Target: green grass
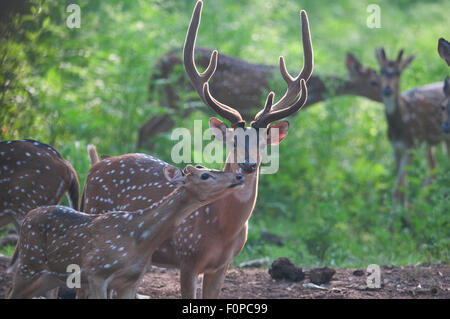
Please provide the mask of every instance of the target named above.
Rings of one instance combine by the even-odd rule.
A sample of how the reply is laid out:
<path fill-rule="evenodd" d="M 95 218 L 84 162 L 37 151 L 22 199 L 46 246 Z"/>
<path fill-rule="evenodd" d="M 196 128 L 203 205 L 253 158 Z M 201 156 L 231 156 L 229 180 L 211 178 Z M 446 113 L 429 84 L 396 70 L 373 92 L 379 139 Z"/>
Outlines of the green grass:
<path fill-rule="evenodd" d="M 422 188 L 426 164 L 424 147 L 417 149 L 415 159 L 410 168 L 410 209 L 406 212 L 392 207 L 391 192 L 395 177 L 392 151 L 387 138 L 383 106 L 361 98 L 339 97 L 301 111 L 291 122 L 288 136 L 281 144 L 280 170 L 276 175 L 261 176 L 257 206 L 251 219 L 247 245 L 233 263 L 268 256 L 272 259 L 284 256 L 305 267 L 323 265 L 340 266 L 364 266 L 370 263 L 401 265 L 449 260 L 450 234 L 449 218 L 450 162 L 440 146 L 437 151 L 438 168 L 436 181 L 427 188 Z M 89 167 L 86 145 L 94 142 L 101 154 L 116 155 L 134 151 L 138 128 L 153 114 L 161 112 L 157 105 L 148 103 L 148 83 L 153 66 L 161 55 L 170 50 L 182 46 L 194 1 L 134 1 L 125 4 L 121 1 L 79 1 L 82 15 L 82 29 L 69 30 L 65 25 L 65 2 L 51 0 L 43 3 L 32 1 L 37 9 L 32 14 L 14 22 L 19 33 L 0 45 L 0 52 L 8 57 L 1 69 L 1 84 L 8 80 L 13 85 L 1 95 L 0 120 L 0 139 L 34 138 L 55 146 L 74 165 L 83 183 Z M 449 69 L 436 53 L 437 38 L 448 36 L 449 1 L 380 1 L 382 29 L 366 28 L 366 6 L 374 1 L 286 1 L 205 1 L 197 44 L 257 63 L 276 64 L 279 55 L 284 55 L 291 73 L 299 72 L 301 57 L 298 11 L 303 8 L 308 11 L 314 49 L 316 74 L 345 74 L 345 52 L 353 52 L 364 63 L 376 68 L 375 48 L 385 46 L 388 56 L 394 56 L 400 48 L 405 48 L 405 55 L 415 54 L 416 58 L 402 76 L 403 89 L 443 80 Z M 171 141 L 168 133 L 157 138 L 156 148 L 152 154 L 170 162 Z M 279 248 L 260 239 L 260 231 L 268 231 L 287 238 L 285 246 Z M 194 119 L 202 119 L 205 126 L 208 118 L 204 113 L 194 112 L 190 117 L 178 120 L 177 126 L 191 128 Z M 402 227 L 401 216 L 405 216 L 411 224 L 409 228 Z M 10 247 L 3 253 L 12 254 Z"/>

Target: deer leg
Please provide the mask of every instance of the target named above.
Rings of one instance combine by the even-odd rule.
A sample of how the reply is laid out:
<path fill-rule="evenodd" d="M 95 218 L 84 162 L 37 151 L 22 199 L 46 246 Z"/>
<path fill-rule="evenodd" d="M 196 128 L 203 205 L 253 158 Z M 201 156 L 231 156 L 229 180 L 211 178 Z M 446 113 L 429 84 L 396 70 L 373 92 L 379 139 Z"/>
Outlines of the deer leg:
<path fill-rule="evenodd" d="M 427 149 L 427 159 L 429 170 L 431 171 L 431 175 L 427 174 L 424 185 L 425 187 L 430 185 L 436 176 L 436 175 L 434 172 L 437 166 L 436 164 L 435 153 L 435 148 L 430 146 Z"/>
<path fill-rule="evenodd" d="M 207 299 L 218 299 L 225 277 L 228 266 L 227 264 L 226 266 L 217 271 L 213 273 L 205 273 L 204 276 L 203 281 L 202 298 Z"/>
<path fill-rule="evenodd" d="M 445 140 L 445 144 L 446 148 L 445 146 L 446 150 L 446 153 L 450 160 L 450 140 Z"/>
<path fill-rule="evenodd" d="M 409 152 L 404 152 L 401 156 L 401 157 L 397 174 L 397 176 L 394 188 L 394 202 L 398 203 L 401 202 L 406 209 L 407 207 L 407 197 L 404 191 L 405 190 L 401 190 L 398 188 L 402 188 L 406 189 L 407 185 L 407 167 L 410 162 L 412 159 L 412 154 L 408 153 Z"/>
<path fill-rule="evenodd" d="M 119 290 L 117 290 L 117 297 L 115 298 L 122 299 L 136 299 L 136 294 L 137 286 L 136 284 L 132 284 L 132 285 L 125 286 L 125 287 Z"/>
<path fill-rule="evenodd" d="M 88 297 L 88 291 L 86 289 L 80 288 L 81 289 L 77 289 L 76 295 L 76 299 L 87 299 Z"/>
<path fill-rule="evenodd" d="M 20 233 L 20 230 L 22 222 L 23 221 L 16 218 L 13 219 L 13 224 L 16 230 L 16 232 L 19 236 Z"/>
<path fill-rule="evenodd" d="M 28 279 L 20 275 L 16 275 L 14 279 L 14 284 L 8 299 L 26 299 L 45 294 L 48 291 L 54 288 L 58 287 L 59 281 L 47 275 L 36 276 L 32 278 Z"/>
<path fill-rule="evenodd" d="M 104 279 L 96 277 L 92 277 L 89 281 L 89 287 L 88 298 L 93 299 L 107 299 L 108 295 L 107 283 Z"/>
<path fill-rule="evenodd" d="M 58 293 L 59 289 L 58 287 L 53 289 L 52 289 L 48 291 L 47 290 L 46 297 L 48 299 L 58 299 Z"/>
<path fill-rule="evenodd" d="M 197 281 L 197 274 L 189 267 L 183 267 L 180 272 L 180 276 L 181 294 L 183 299 L 196 299 Z"/>
<path fill-rule="evenodd" d="M 150 118 L 145 124 L 140 127 L 138 134 L 138 138 L 136 148 L 138 149 L 143 147 L 147 147 L 150 151 L 154 146 L 148 140 L 157 135 L 161 133 L 169 131 L 175 125 L 175 121 L 173 119 L 170 114 L 163 114 L 161 115 L 156 115 Z"/>

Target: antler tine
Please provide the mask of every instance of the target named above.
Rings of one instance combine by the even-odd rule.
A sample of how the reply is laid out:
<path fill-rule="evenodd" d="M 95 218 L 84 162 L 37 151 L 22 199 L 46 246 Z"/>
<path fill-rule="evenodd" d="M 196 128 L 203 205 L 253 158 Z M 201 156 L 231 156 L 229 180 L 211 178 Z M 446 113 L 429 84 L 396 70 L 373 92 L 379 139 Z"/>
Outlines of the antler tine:
<path fill-rule="evenodd" d="M 301 79 L 308 80 L 312 73 L 314 65 L 313 56 L 313 50 L 311 41 L 311 37 L 309 27 L 309 23 L 306 11 L 301 10 L 300 14 L 302 29 L 302 37 L 304 61 L 303 68 L 299 75 L 295 78 L 292 77 L 287 70 L 284 59 L 281 55 L 279 59 L 280 72 L 284 80 L 287 84 L 287 88 L 286 92 L 283 96 L 278 102 L 273 105 L 273 110 L 278 110 L 284 108 L 293 103 L 300 92 L 300 83 Z"/>
<path fill-rule="evenodd" d="M 232 128 L 238 127 L 242 127 L 245 125 L 245 121 L 242 118 L 239 112 L 216 100 L 211 96 L 208 83 L 204 83 L 203 88 L 203 95 L 205 99 L 205 102 L 211 109 L 224 118 L 230 121 Z"/>
<path fill-rule="evenodd" d="M 214 50 L 211 55 L 209 64 L 207 68 L 203 73 L 199 73 L 195 65 L 194 54 L 195 43 L 200 21 L 203 2 L 200 0 L 196 4 L 189 26 L 183 51 L 184 65 L 186 72 L 189 77 L 190 81 L 199 95 L 202 99 L 204 103 L 217 113 L 230 121 L 232 126 L 236 127 L 245 124 L 239 112 L 228 106 L 219 102 L 212 97 L 209 91 L 208 82 L 215 72 L 217 65 L 218 51 Z"/>
<path fill-rule="evenodd" d="M 199 73 L 195 65 L 194 55 L 194 51 L 197 34 L 200 22 L 203 1 L 198 1 L 194 9 L 191 20 L 188 30 L 184 46 L 183 53 L 183 60 L 185 69 L 188 76 L 192 84 L 202 99 L 204 100 L 203 93 L 203 83 L 208 82 L 215 72 L 217 66 L 218 52 L 217 50 L 214 50 L 211 55 L 209 64 L 207 68 L 203 73 Z"/>
<path fill-rule="evenodd" d="M 274 95 L 275 95 L 274 92 L 270 92 L 266 99 L 265 107 L 259 112 L 256 115 L 253 122 L 259 121 L 257 120 L 266 114 L 269 113 L 270 113 L 272 107 Z"/>
<path fill-rule="evenodd" d="M 294 104 L 289 107 L 271 112 L 270 111 L 272 104 L 272 100 L 274 95 L 273 92 L 270 93 L 266 101 L 266 105 L 263 111 L 258 114 L 255 119 L 252 123 L 252 126 L 258 128 L 263 128 L 267 127 L 270 123 L 281 119 L 289 116 L 297 112 L 305 103 L 307 99 L 307 91 L 306 82 L 303 78 L 300 81 L 301 94 L 298 100 Z"/>

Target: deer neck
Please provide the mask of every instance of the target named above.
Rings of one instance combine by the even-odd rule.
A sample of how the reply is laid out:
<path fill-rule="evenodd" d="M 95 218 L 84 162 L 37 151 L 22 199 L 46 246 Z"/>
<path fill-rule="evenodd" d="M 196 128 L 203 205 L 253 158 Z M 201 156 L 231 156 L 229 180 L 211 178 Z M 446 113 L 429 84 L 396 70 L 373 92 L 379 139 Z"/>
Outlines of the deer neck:
<path fill-rule="evenodd" d="M 401 101 L 400 90 L 396 90 L 392 95 L 388 97 L 384 96 L 381 98 L 383 98 L 383 102 L 385 106 L 385 112 L 388 119 L 388 120 L 396 118 L 400 116 L 400 106 L 399 108 Z"/>
<path fill-rule="evenodd" d="M 308 81 L 308 98 L 305 106 L 311 105 L 322 101 L 330 96 L 353 95 L 361 96 L 377 102 L 382 102 L 382 99 L 380 89 L 372 87 L 364 81 L 348 80 L 335 75 L 324 75 L 318 76 L 312 75 Z"/>
<path fill-rule="evenodd" d="M 217 213 L 219 232 L 223 234 L 226 238 L 231 238 L 241 231 L 246 224 L 252 213 L 256 202 L 258 189 L 259 167 L 260 162 L 256 171 L 250 174 L 245 175 L 245 182 L 241 189 L 237 190 L 209 205 L 213 207 L 212 211 Z M 223 170 L 226 172 L 240 173 L 236 165 L 232 165 L 228 157 Z"/>
<path fill-rule="evenodd" d="M 184 187 L 179 187 L 160 201 L 141 211 L 134 213 L 134 221 L 136 232 L 135 236 L 138 246 L 138 250 L 144 253 L 153 251 L 148 247 L 157 247 L 165 240 L 169 238 L 181 221 L 196 209 L 202 206 L 201 202 L 191 196 Z"/>

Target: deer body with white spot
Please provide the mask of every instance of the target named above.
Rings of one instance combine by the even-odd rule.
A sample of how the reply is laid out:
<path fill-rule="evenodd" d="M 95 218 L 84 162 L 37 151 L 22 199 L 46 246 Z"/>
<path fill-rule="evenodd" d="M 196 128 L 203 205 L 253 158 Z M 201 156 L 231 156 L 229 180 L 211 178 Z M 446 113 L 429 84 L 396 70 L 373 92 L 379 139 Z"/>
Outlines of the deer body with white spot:
<path fill-rule="evenodd" d="M 400 94 L 400 76 L 403 70 L 407 67 L 414 57 L 402 58 L 403 50 L 400 51 L 396 60 L 388 60 L 383 48 L 376 50 L 376 56 L 381 69 L 380 76 L 382 93 L 388 127 L 388 137 L 394 150 L 396 163 L 397 175 L 396 182 L 394 188 L 394 201 L 402 203 L 404 207 L 407 207 L 407 198 L 405 193 L 401 189 L 407 187 L 407 167 L 412 159 L 412 154 L 411 149 L 423 143 L 427 144 L 427 149 L 428 165 L 431 170 L 435 169 L 436 165 L 433 146 L 438 144 L 444 141 L 450 148 L 450 136 L 443 133 L 441 129 L 442 121 L 441 115 L 437 107 L 438 103 L 427 103 L 431 98 L 425 99 L 420 103 L 411 103 Z M 428 176 L 426 184 L 431 180 Z M 435 96 L 438 100 L 439 93 Z"/>
<path fill-rule="evenodd" d="M 229 152 L 223 171 L 245 174 L 245 182 L 242 189 L 202 207 L 183 220 L 172 237 L 163 243 L 153 256 L 153 263 L 160 265 L 180 268 L 182 298 L 195 298 L 197 277 L 203 273 L 203 298 L 218 298 L 228 266 L 233 258 L 240 252 L 246 242 L 248 221 L 256 204 L 261 151 L 269 144 L 277 144 L 286 136 L 288 129 L 288 121 L 282 121 L 269 127 L 270 123 L 287 117 L 297 112 L 304 104 L 307 98 L 306 83 L 312 73 L 313 65 L 313 54 L 306 11 L 301 11 L 302 35 L 304 51 L 304 68 L 296 78 L 291 77 L 285 68 L 284 59 L 280 56 L 280 67 L 281 73 L 288 86 L 286 94 L 276 103 L 272 105 L 274 94 L 269 93 L 264 109 L 257 114 L 250 127 L 245 127 L 245 122 L 238 111 L 217 101 L 209 92 L 208 81 L 213 76 L 217 63 L 217 51 L 213 51 L 208 68 L 201 74 L 197 71 L 194 61 L 195 40 L 200 21 L 202 2 L 198 1 L 195 8 L 187 34 L 184 50 L 184 65 L 191 82 L 205 104 L 220 115 L 230 121 L 231 129 L 217 118 L 211 118 L 209 124 L 217 140 L 227 143 Z M 157 201 L 170 191 L 170 186 L 162 183 L 161 170 L 166 164 L 154 158 L 140 154 L 130 154 L 121 156 L 108 158 L 93 165 L 90 170 L 84 192 L 84 211 L 100 214 L 107 210 L 120 209 L 124 206 L 138 209 L 150 202 Z M 240 131 L 262 131 L 265 136 L 252 143 L 226 138 L 226 131 Z M 245 154 L 245 158 L 237 162 L 235 156 L 238 151 Z M 108 191 L 99 183 L 99 179 L 103 179 Z"/>
<path fill-rule="evenodd" d="M 79 184 L 76 172 L 70 163 L 62 158 L 60 154 L 51 146 L 32 140 L 0 141 L 0 227 L 9 223 L 14 223 L 18 232 L 23 219 L 30 210 L 45 205 L 55 205 L 59 203 L 63 195 L 67 192 L 71 207 L 78 209 L 79 201 Z"/>
<path fill-rule="evenodd" d="M 17 262 L 17 266 L 10 298 L 30 298 L 57 287 L 67 279 L 67 266 L 75 264 L 81 268 L 81 290 L 92 298 L 107 298 L 108 291 L 114 291 L 118 298 L 134 298 L 138 282 L 143 275 L 154 251 L 164 240 L 170 237 L 179 223 L 188 215 L 203 205 L 230 193 L 243 184 L 245 177 L 241 174 L 198 168 L 188 165 L 183 172 L 172 166 L 165 166 L 163 173 L 168 182 L 175 186 L 171 193 L 154 205 L 135 212 L 110 212 L 100 215 L 85 214 L 62 206 L 50 206 L 38 208 L 30 212 L 23 221 L 18 246 L 12 262 Z"/>

